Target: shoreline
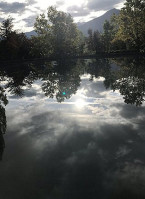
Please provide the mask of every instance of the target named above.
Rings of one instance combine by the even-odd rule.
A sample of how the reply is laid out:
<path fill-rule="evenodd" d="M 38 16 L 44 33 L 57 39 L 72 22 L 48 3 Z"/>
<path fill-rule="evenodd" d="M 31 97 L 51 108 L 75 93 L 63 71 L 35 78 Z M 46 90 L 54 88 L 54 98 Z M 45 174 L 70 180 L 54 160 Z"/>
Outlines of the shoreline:
<path fill-rule="evenodd" d="M 65 57 L 66 60 L 71 59 L 97 59 L 108 58 L 125 57 L 135 56 L 136 57 L 145 57 L 145 52 L 141 53 L 142 52 L 132 51 L 117 51 L 115 52 L 98 52 L 95 54 L 86 54 L 82 55 L 70 56 Z M 2 60 L 1 59 L 0 64 L 17 64 L 21 63 L 19 64 L 26 63 L 40 61 L 40 62 L 43 61 L 54 61 L 61 60 L 63 59 L 64 61 L 64 57 L 55 57 L 51 56 L 53 57 L 36 58 L 24 59 L 18 59 L 6 60 Z"/>

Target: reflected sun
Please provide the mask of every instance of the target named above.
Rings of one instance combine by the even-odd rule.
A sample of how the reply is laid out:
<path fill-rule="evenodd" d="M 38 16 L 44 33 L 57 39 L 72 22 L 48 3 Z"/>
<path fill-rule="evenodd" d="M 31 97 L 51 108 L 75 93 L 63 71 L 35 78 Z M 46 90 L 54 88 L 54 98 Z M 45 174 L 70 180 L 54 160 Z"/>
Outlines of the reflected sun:
<path fill-rule="evenodd" d="M 83 99 L 79 99 L 75 101 L 75 106 L 78 108 L 83 108 L 86 104 L 86 103 Z"/>

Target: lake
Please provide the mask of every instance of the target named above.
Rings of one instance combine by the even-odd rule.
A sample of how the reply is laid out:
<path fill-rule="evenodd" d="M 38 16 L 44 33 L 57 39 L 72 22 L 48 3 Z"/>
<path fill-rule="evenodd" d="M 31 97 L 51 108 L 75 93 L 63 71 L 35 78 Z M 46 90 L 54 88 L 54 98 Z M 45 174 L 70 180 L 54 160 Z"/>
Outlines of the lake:
<path fill-rule="evenodd" d="M 89 199 L 126 199 L 130 198 L 141 199 L 145 198 L 145 113 L 145 58 L 141 57 L 132 58 L 132 57 L 108 59 L 63 60 L 50 62 L 41 61 L 6 64 L 1 64 L 0 69 L 0 160 L 0 199 L 6 199 Z"/>

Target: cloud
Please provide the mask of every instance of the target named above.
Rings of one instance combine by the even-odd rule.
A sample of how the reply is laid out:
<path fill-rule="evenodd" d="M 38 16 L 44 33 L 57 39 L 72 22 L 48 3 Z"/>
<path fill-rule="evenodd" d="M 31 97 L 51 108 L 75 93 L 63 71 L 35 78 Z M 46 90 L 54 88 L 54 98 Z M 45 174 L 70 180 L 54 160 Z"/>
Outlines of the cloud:
<path fill-rule="evenodd" d="M 67 12 L 68 12 L 72 15 L 70 16 L 76 17 L 85 16 L 89 14 L 90 14 L 90 10 L 89 10 L 86 8 L 77 6 L 73 5 L 75 6 L 70 6 L 67 8 Z"/>
<path fill-rule="evenodd" d="M 56 1 L 56 7 L 59 6 L 61 6 L 65 4 L 65 1 L 63 0 L 60 0 Z"/>
<path fill-rule="evenodd" d="M 33 27 L 36 19 L 37 15 L 33 15 L 31 16 L 30 16 L 26 18 L 23 19 L 24 22 L 25 20 L 27 27 Z"/>
<path fill-rule="evenodd" d="M 35 0 L 27 0 L 27 3 L 30 5 L 37 3 L 37 1 Z"/>
<path fill-rule="evenodd" d="M 120 115 L 125 118 L 130 119 L 137 119 L 138 117 L 144 119 L 145 119 L 144 112 L 145 114 L 145 109 L 144 105 L 143 107 L 136 107 L 135 105 L 125 104 L 119 104 L 116 106 L 120 107 Z"/>
<path fill-rule="evenodd" d="M 16 13 L 24 11 L 27 4 L 25 3 L 14 2 L 14 3 L 0 2 L 0 10 L 3 12 L 12 13 Z"/>
<path fill-rule="evenodd" d="M 83 0 L 81 2 L 78 7 L 78 3 L 76 1 L 72 2 L 67 1 L 63 0 L 49 1 L 49 2 L 42 0 L 43 1 L 33 0 L 25 0 L 17 2 L 17 0 L 10 0 L 8 1 L 0 1 L 0 12 L 4 15 L 2 16 L 6 17 L 10 14 L 15 20 L 15 29 L 22 29 L 22 31 L 26 31 L 24 32 L 31 31 L 33 28 L 33 24 L 34 20 L 33 15 L 39 15 L 41 11 L 42 12 L 46 12 L 48 6 L 53 5 L 55 5 L 58 9 L 71 14 L 74 18 L 75 22 L 81 21 L 81 22 L 90 20 L 93 18 L 97 18 L 95 17 L 100 16 L 101 12 L 95 12 L 93 11 L 98 11 L 99 9 L 103 9 L 105 13 L 105 10 L 113 8 L 115 4 L 119 2 L 123 2 L 120 0 L 116 0 L 116 2 L 115 3 L 111 0 L 111 3 L 106 0 L 102 2 L 102 1 L 97 0 L 97 2 L 92 0 L 87 2 L 89 3 L 87 5 L 86 2 L 88 1 Z M 31 16 L 33 17 L 31 19 L 30 15 Z M 26 18 L 29 17 L 28 19 Z"/>
<path fill-rule="evenodd" d="M 91 0 L 89 1 L 88 2 L 87 7 L 91 10 L 97 11 L 102 10 L 108 10 L 114 8 L 116 4 L 122 3 L 124 1 L 120 0 L 114 0 L 116 1 L 112 0 L 110 0 L 108 3 L 108 0 L 100 0 L 102 1 L 98 0 Z"/>
<path fill-rule="evenodd" d="M 0 17 L 0 23 L 6 19 L 4 18 Z"/>

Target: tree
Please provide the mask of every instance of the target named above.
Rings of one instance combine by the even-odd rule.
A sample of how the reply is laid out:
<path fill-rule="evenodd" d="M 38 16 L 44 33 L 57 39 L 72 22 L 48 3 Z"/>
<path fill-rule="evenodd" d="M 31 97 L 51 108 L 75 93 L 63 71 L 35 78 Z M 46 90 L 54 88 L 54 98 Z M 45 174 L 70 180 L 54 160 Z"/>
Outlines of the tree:
<path fill-rule="evenodd" d="M 125 42 L 120 39 L 121 38 L 116 37 L 117 31 L 118 33 L 119 25 L 119 20 L 118 15 L 114 14 L 113 15 L 111 18 L 110 22 L 112 29 L 111 33 L 112 37 L 111 35 L 112 39 L 111 37 L 112 40 L 110 42 L 110 46 L 111 50 L 115 51 L 118 50 L 126 50 L 126 46 Z"/>
<path fill-rule="evenodd" d="M 31 40 L 33 45 L 32 47 L 31 54 L 36 57 L 47 57 L 47 56 L 52 54 L 53 52 L 53 48 L 52 44 L 53 40 L 52 38 L 53 34 L 52 31 L 51 26 L 46 18 L 45 14 L 39 14 L 41 15 L 36 18 L 36 21 L 34 25 L 35 32 L 37 33 L 37 36 L 33 36 Z"/>
<path fill-rule="evenodd" d="M 118 31 L 115 37 L 116 40 L 120 40 L 126 43 L 128 49 L 145 49 L 145 36 L 144 38 L 145 32 L 145 1 L 143 0 L 126 0 L 126 1 L 123 8 L 122 8 L 118 17 L 118 21 L 119 25 Z"/>
<path fill-rule="evenodd" d="M 9 18 L 3 21 L 1 26 L 0 29 L 0 35 L 1 39 L 7 39 L 9 35 L 13 30 L 12 31 L 13 25 L 13 20 L 10 16 Z"/>
<path fill-rule="evenodd" d="M 103 49 L 102 37 L 99 31 L 94 31 L 93 35 L 94 45 L 95 43 L 94 47 L 95 45 L 95 51 L 98 52 L 102 51 Z"/>
<path fill-rule="evenodd" d="M 0 44 L 0 58 L 3 59 L 11 59 L 24 58 L 29 57 L 29 52 L 31 47 L 31 43 L 29 39 L 28 39 L 24 33 L 19 33 L 11 28 L 13 28 L 13 20 L 12 18 L 8 18 L 2 22 L 2 24 L 0 28 L 0 39 L 1 37 Z"/>
<path fill-rule="evenodd" d="M 89 35 L 87 39 L 87 44 L 89 52 L 90 51 L 94 51 L 98 52 L 102 51 L 102 46 L 103 48 L 101 34 L 100 35 L 99 31 L 94 31 L 93 33 L 92 29 L 89 29 L 88 31 L 88 35 Z"/>
<path fill-rule="evenodd" d="M 60 57 L 66 55 L 73 55 L 78 52 L 79 35 L 80 35 L 76 25 L 73 21 L 73 20 L 70 14 L 61 11 L 57 11 L 55 7 L 48 7 L 47 17 L 43 14 L 36 18 L 36 21 L 34 25 L 35 30 L 38 36 L 34 38 L 36 42 L 34 49 L 35 51 L 35 47 L 40 47 L 40 51 L 39 51 L 42 56 L 46 56 L 53 55 Z"/>
<path fill-rule="evenodd" d="M 90 51 L 94 51 L 95 50 L 93 37 L 93 33 L 92 29 L 89 29 L 88 32 L 88 36 L 89 34 L 87 42 L 89 52 Z"/>
<path fill-rule="evenodd" d="M 105 49 L 107 52 L 110 51 L 111 46 L 111 42 L 113 38 L 113 27 L 111 23 L 107 20 L 105 20 L 103 27 L 103 31 L 104 29 L 102 37 Z"/>

